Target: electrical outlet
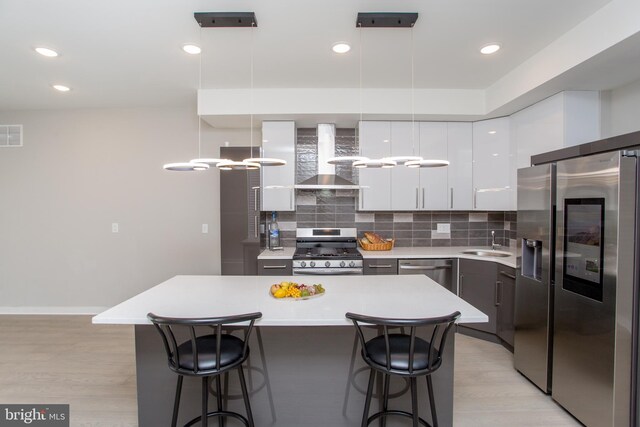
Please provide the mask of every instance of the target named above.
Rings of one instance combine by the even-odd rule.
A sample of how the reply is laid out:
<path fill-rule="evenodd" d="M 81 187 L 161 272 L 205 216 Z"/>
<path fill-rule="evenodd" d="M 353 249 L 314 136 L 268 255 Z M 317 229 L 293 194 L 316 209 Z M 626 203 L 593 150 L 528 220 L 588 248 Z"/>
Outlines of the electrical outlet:
<path fill-rule="evenodd" d="M 119 233 L 119 224 L 117 223 L 112 223 L 111 225 L 111 229 L 112 233 Z"/>
<path fill-rule="evenodd" d="M 202 232 L 203 234 L 207 234 L 209 230 L 208 224 L 202 224 Z"/>
<path fill-rule="evenodd" d="M 437 223 L 437 232 L 440 233 L 450 233 L 450 223 Z"/>

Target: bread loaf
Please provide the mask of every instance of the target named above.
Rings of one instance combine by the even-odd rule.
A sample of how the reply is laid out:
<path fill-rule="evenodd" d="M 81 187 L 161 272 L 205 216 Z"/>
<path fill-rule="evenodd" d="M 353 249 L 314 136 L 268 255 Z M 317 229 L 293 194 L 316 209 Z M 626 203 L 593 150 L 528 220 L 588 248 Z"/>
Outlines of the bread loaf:
<path fill-rule="evenodd" d="M 376 244 L 377 243 L 383 243 L 386 241 L 377 234 L 372 232 L 365 232 L 364 234 L 367 239 L 372 243 Z"/>

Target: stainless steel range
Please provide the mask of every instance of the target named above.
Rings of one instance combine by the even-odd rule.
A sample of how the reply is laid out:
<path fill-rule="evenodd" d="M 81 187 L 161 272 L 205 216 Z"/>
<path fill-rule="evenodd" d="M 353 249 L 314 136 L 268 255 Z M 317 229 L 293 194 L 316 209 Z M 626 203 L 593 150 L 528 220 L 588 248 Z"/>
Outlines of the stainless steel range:
<path fill-rule="evenodd" d="M 293 275 L 344 275 L 351 274 L 359 275 L 363 274 L 363 259 L 357 248 L 357 230 L 353 228 L 301 228 L 296 230 L 296 250 L 293 256 Z"/>

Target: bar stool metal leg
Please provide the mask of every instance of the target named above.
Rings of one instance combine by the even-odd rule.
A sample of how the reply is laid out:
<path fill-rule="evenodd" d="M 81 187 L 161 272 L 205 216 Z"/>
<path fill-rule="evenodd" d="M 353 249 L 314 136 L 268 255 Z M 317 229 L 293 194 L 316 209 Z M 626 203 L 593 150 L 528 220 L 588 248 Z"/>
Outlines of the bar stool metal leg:
<path fill-rule="evenodd" d="M 412 411 L 413 427 L 418 427 L 419 423 L 418 403 L 417 396 L 417 381 L 416 377 L 411 377 L 410 381 L 411 383 L 411 393 L 412 407 Z"/>
<path fill-rule="evenodd" d="M 223 399 L 221 381 L 221 377 L 222 376 L 218 375 L 215 380 L 216 382 L 216 390 L 217 404 L 217 408 L 218 412 L 223 411 Z M 218 419 L 219 423 L 218 423 L 220 427 L 224 427 L 224 417 L 219 415 Z"/>
<path fill-rule="evenodd" d="M 201 427 L 208 427 L 208 416 L 207 418 L 208 410 L 208 383 L 209 377 L 202 377 L 202 404 Z"/>
<path fill-rule="evenodd" d="M 183 380 L 183 376 L 178 374 L 178 378 L 176 387 L 176 391 L 175 395 L 173 413 L 172 418 L 172 422 L 171 427 L 176 427 L 177 426 L 177 422 L 181 393 Z"/>
<path fill-rule="evenodd" d="M 365 404 L 361 427 L 368 427 L 368 419 L 371 401 L 375 379 L 375 370 L 371 369 L 368 383 L 367 392 L 365 399 Z"/>
<path fill-rule="evenodd" d="M 432 380 L 431 375 L 427 375 L 426 377 L 429 400 L 431 410 L 432 418 L 432 427 L 438 427 L 438 423 L 437 418 L 435 401 Z"/>
<path fill-rule="evenodd" d="M 238 365 L 238 371 L 240 379 L 240 383 L 241 387 L 246 410 L 249 427 L 254 427 L 254 422 L 253 418 L 249 399 L 249 395 L 247 390 L 247 386 L 245 382 L 245 378 L 242 365 Z"/>
<path fill-rule="evenodd" d="M 388 411 L 389 391 L 391 375 L 385 374 L 384 377 L 384 383 L 383 398 L 382 396 L 383 402 L 383 411 Z M 382 427 L 386 427 L 386 416 L 382 416 L 381 419 L 382 423 Z"/>

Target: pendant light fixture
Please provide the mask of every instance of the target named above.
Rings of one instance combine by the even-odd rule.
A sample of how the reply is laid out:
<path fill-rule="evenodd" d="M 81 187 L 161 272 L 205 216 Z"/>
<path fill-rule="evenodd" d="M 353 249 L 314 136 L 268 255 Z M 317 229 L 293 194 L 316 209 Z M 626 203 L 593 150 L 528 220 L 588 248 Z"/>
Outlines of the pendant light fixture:
<path fill-rule="evenodd" d="M 193 159 L 189 162 L 184 162 L 170 163 L 163 165 L 163 169 L 171 171 L 204 171 L 209 169 L 211 167 L 224 160 L 220 159 L 210 158 L 201 158 L 201 123 L 202 119 L 198 116 L 198 159 Z M 199 90 L 202 86 L 202 56 L 200 53 L 199 64 Z M 200 45 L 202 45 L 202 27 L 199 23 L 200 27 Z"/>
<path fill-rule="evenodd" d="M 251 145 L 250 154 L 253 156 L 253 120 L 254 98 L 254 32 L 255 22 L 252 22 L 251 28 L 250 47 L 250 147 Z M 285 160 L 276 158 L 266 158 L 259 156 L 261 157 L 252 157 L 243 160 L 243 165 L 245 165 L 247 170 L 250 170 L 262 167 L 279 166 L 283 166 L 287 163 Z M 224 165 L 219 168 L 223 169 Z"/>
<path fill-rule="evenodd" d="M 428 159 L 418 156 L 407 156 L 402 159 L 404 160 L 403 165 L 409 168 L 431 168 L 448 166 L 450 161 L 444 160 Z M 414 39 L 413 26 L 411 32 L 411 104 L 412 114 L 412 149 L 415 154 L 415 96 L 414 73 L 415 68 L 414 65 Z"/>

